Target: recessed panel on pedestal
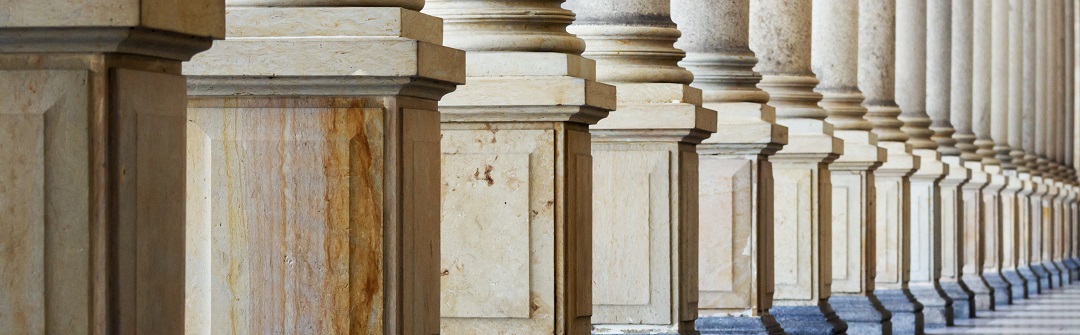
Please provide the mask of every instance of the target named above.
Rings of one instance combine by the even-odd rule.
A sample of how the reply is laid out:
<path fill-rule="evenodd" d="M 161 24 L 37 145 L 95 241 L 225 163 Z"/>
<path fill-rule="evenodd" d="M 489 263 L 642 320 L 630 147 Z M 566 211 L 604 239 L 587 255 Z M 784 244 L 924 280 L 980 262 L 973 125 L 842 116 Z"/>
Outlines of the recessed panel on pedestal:
<path fill-rule="evenodd" d="M 704 155 L 699 157 L 700 172 L 699 195 L 699 284 L 700 294 L 699 309 L 744 309 L 752 303 L 753 273 L 755 269 L 750 266 L 754 257 L 753 196 L 753 164 L 750 160 L 725 159 Z"/>

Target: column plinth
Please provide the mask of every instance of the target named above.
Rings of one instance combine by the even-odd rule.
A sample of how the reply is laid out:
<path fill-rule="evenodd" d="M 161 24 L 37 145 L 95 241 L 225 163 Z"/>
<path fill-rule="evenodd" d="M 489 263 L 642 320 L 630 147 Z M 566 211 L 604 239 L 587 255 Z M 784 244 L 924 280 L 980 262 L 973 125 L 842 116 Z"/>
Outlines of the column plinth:
<path fill-rule="evenodd" d="M 186 267 L 200 263 L 188 254 L 186 225 L 194 214 L 185 211 L 185 192 L 198 192 L 185 184 L 191 170 L 185 162 L 186 94 L 182 63 L 225 36 L 223 2 L 209 0 L 136 2 L 103 0 L 91 2 L 55 0 L 5 3 L 0 28 L 0 118 L 0 208 L 4 229 L 0 241 L 3 257 L 0 280 L 0 324 L 6 334 L 183 334 L 186 328 Z"/>
<path fill-rule="evenodd" d="M 767 104 L 769 95 L 756 86 L 761 77 L 753 68 L 759 61 L 749 47 L 750 0 L 707 2 L 688 0 L 672 0 L 671 13 L 683 34 L 675 45 L 688 53 L 680 63 L 694 74 L 694 86 L 702 89 L 703 107 L 719 111 L 715 126 L 719 135 L 708 138 L 697 146 L 699 157 L 699 235 L 698 318 L 694 327 L 703 334 L 778 334 L 784 331 L 770 312 L 774 291 L 773 201 L 774 197 L 771 156 L 788 141 L 786 128 L 775 124 L 775 109 Z"/>
<path fill-rule="evenodd" d="M 227 13 L 228 37 L 184 66 L 189 80 L 188 177 L 189 247 L 189 258 L 207 259 L 188 266 L 189 329 L 201 333 L 257 332 L 270 333 L 290 332 L 301 328 L 320 333 L 347 332 L 394 334 L 439 333 L 440 269 L 439 200 L 439 99 L 464 81 L 464 52 L 442 46 L 441 19 L 416 12 L 420 7 L 401 2 L 367 1 L 329 5 L 316 2 L 230 1 Z"/>
<path fill-rule="evenodd" d="M 950 173 L 939 183 L 942 200 L 942 271 L 940 283 L 943 290 L 953 302 L 954 319 L 967 319 L 975 316 L 974 294 L 962 280 L 965 248 L 964 244 L 965 212 L 963 197 L 964 187 L 972 177 L 972 170 L 964 167 L 959 155 L 948 155 L 942 157 L 942 162 L 948 166 Z"/>
<path fill-rule="evenodd" d="M 447 45 L 466 50 L 466 84 L 440 101 L 442 140 L 443 198 L 441 333 L 503 333 L 588 334 L 592 331 L 593 195 L 593 157 L 589 127 L 616 109 L 615 87 L 597 82 L 595 62 L 580 55 L 586 44 L 565 30 L 575 17 L 571 11 L 562 8 L 563 0 L 498 1 L 494 0 L 428 0 L 424 12 L 443 18 Z"/>

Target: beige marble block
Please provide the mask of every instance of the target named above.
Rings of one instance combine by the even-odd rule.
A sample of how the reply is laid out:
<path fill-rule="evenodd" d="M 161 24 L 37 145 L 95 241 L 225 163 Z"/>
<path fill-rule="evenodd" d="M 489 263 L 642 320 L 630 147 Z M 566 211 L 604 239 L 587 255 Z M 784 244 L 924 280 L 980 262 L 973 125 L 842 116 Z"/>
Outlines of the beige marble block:
<path fill-rule="evenodd" d="M 187 332 L 191 334 L 317 333 L 322 334 L 436 334 L 440 332 L 440 257 L 444 248 L 440 218 L 441 208 L 454 205 L 440 201 L 441 189 L 439 99 L 464 81 L 464 52 L 441 46 L 440 19 L 402 8 L 335 7 L 281 9 L 255 6 L 229 8 L 229 37 L 184 66 L 189 75 L 188 176 L 188 253 Z"/>
<path fill-rule="evenodd" d="M 466 84 L 440 102 L 442 117 L 443 215 L 441 333 L 449 334 L 590 334 L 592 309 L 593 175 L 594 164 L 589 127 L 615 109 L 615 88 L 592 80 L 594 62 L 574 55 L 552 53 L 506 52 L 480 52 L 468 54 L 471 71 Z M 497 71 L 521 74 L 512 76 L 496 75 Z M 535 59 L 548 61 L 539 66 Z M 530 75 L 531 69 L 542 69 Z"/>
<path fill-rule="evenodd" d="M 1001 228 L 1001 270 L 1016 270 L 1020 265 L 1020 244 L 1022 232 L 1021 227 L 1023 216 L 1027 212 L 1022 210 L 1022 206 L 1023 196 L 1022 195 L 1024 183 L 1014 171 L 1006 171 L 1007 175 L 1007 185 L 1001 190 L 1000 203 L 1002 223 Z"/>
<path fill-rule="evenodd" d="M 984 249 L 983 268 L 989 272 L 998 272 L 1001 268 L 1003 253 L 1002 240 L 1006 237 L 1003 233 L 1005 220 L 1001 191 L 1008 185 L 1008 178 L 1003 175 L 1000 165 L 985 165 L 984 170 L 990 177 L 989 182 L 983 190 L 982 196 L 983 202 L 983 233 Z"/>
<path fill-rule="evenodd" d="M 624 83 L 616 85 L 621 97 L 617 109 L 591 128 L 593 163 L 593 318 L 593 333 L 648 332 L 693 332 L 698 302 L 698 259 L 699 167 L 696 145 L 714 131 L 717 123 L 715 111 L 701 107 L 701 91 L 686 85 L 670 83 Z"/>
<path fill-rule="evenodd" d="M 832 189 L 830 182 L 831 175 L 825 163 L 786 160 L 774 156 L 774 202 L 782 206 L 775 206 L 774 242 L 775 250 L 775 299 L 784 301 L 790 305 L 814 305 L 830 296 L 832 275 L 831 256 Z M 828 257 L 828 261 L 819 261 L 815 256 Z"/>
<path fill-rule="evenodd" d="M 963 197 L 963 187 L 971 177 L 972 171 L 961 164 L 958 156 L 944 156 L 941 160 L 949 166 L 949 173 L 940 183 L 941 198 L 942 238 L 942 269 L 941 276 L 942 280 L 959 281 L 963 275 L 964 257 L 964 237 L 965 211 Z"/>
<path fill-rule="evenodd" d="M 916 149 L 912 152 L 920 158 L 920 168 L 910 178 L 910 254 L 910 283 L 932 284 L 940 278 L 943 266 L 943 230 L 944 214 L 942 208 L 944 200 L 940 185 L 949 174 L 950 167 L 942 162 L 940 155 L 935 150 Z"/>
<path fill-rule="evenodd" d="M 179 62 L 114 55 L 72 55 L 0 55 L 0 90 L 7 93 L 0 101 L 0 209 L 5 215 L 6 232 L 0 238 L 0 325 L 7 334 L 54 334 L 133 333 L 179 334 L 184 332 L 184 187 L 184 78 L 180 75 Z"/>
<path fill-rule="evenodd" d="M 876 213 L 877 217 L 875 238 L 876 258 L 876 285 L 878 289 L 904 289 L 909 278 L 910 258 L 910 186 L 909 177 L 920 165 L 919 157 L 911 154 L 910 145 L 899 142 L 880 142 L 879 145 L 888 150 L 888 161 L 875 171 Z"/>
<path fill-rule="evenodd" d="M 718 118 L 718 132 L 698 145 L 699 163 L 699 266 L 699 290 L 698 309 L 701 316 L 762 316 L 771 306 L 774 293 L 774 220 L 773 169 L 768 157 L 788 141 L 786 128 L 764 120 L 775 119 L 773 107 L 764 104 L 749 102 L 705 103 L 707 108 L 725 112 L 725 117 Z"/>

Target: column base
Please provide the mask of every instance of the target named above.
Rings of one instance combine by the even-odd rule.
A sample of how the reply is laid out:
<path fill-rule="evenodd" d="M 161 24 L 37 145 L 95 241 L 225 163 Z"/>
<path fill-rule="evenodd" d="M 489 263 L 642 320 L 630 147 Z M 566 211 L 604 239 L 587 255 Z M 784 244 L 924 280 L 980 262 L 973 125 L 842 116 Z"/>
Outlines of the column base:
<path fill-rule="evenodd" d="M 974 294 L 963 282 L 954 280 L 942 280 L 940 283 L 942 289 L 953 302 L 953 319 L 967 319 L 973 317 L 975 309 L 974 304 Z"/>
<path fill-rule="evenodd" d="M 924 329 L 930 329 L 943 328 L 947 326 L 953 325 L 953 302 L 939 285 L 927 282 L 922 282 L 918 283 L 909 283 L 909 291 L 923 306 Z"/>
<path fill-rule="evenodd" d="M 738 316 L 720 317 L 699 317 L 696 321 L 695 327 L 701 335 L 735 334 L 742 335 L 777 335 L 786 334 L 786 332 L 772 315 L 766 314 L 766 315 L 755 317 Z"/>
<path fill-rule="evenodd" d="M 886 309 L 892 313 L 893 334 L 923 334 L 924 330 L 924 326 L 923 305 L 906 289 L 893 289 L 891 290 L 876 290 L 874 293 Z"/>
<path fill-rule="evenodd" d="M 1022 277 L 1018 271 L 1009 269 L 1002 271 L 1001 274 L 1010 285 L 1011 299 L 1010 304 L 1014 303 L 1019 300 L 1028 298 L 1027 288 L 1028 288 L 1026 279 Z"/>
<path fill-rule="evenodd" d="M 973 298 L 975 309 L 975 311 L 994 310 L 994 290 L 985 280 L 981 274 L 963 274 L 962 281 L 973 294 Z M 973 318 L 978 314 L 972 314 Z"/>
<path fill-rule="evenodd" d="M 1043 263 L 1038 263 L 1031 265 L 1031 267 L 1035 274 L 1039 279 L 1039 293 L 1041 294 L 1046 292 L 1054 287 L 1053 282 L 1051 279 L 1052 275 L 1050 271 L 1046 267 Z"/>
<path fill-rule="evenodd" d="M 835 312 L 829 304 L 826 302 L 820 305 L 804 306 L 775 306 L 770 309 L 770 312 L 784 329 L 786 333 L 793 335 L 805 335 L 842 334 L 846 333 L 848 326 Z"/>
<path fill-rule="evenodd" d="M 1070 269 L 1071 278 L 1072 282 L 1080 280 L 1080 260 L 1075 258 L 1071 258 L 1064 261 L 1065 265 Z"/>
<path fill-rule="evenodd" d="M 1061 269 L 1052 261 L 1045 261 L 1040 265 L 1047 271 L 1049 286 L 1051 288 L 1057 288 L 1062 287 L 1062 279 L 1063 277 Z"/>
<path fill-rule="evenodd" d="M 1064 259 L 1057 263 L 1062 267 L 1063 276 L 1067 278 L 1062 279 L 1064 284 L 1070 284 L 1078 279 L 1078 277 L 1076 274 L 1078 268 L 1076 264 L 1070 259 Z"/>
<path fill-rule="evenodd" d="M 1024 279 L 1026 283 L 1025 298 L 1030 298 L 1042 292 L 1041 291 L 1040 279 L 1039 277 L 1030 265 L 1023 265 L 1018 268 L 1017 273 Z"/>
<path fill-rule="evenodd" d="M 1062 286 L 1069 284 L 1072 280 L 1072 274 L 1070 269 L 1066 266 L 1062 260 L 1052 261 L 1058 268 L 1061 274 L 1060 273 L 1061 278 L 1060 278 Z"/>
<path fill-rule="evenodd" d="M 892 334 L 891 314 L 874 295 L 871 293 L 866 295 L 834 295 L 829 298 L 829 303 L 833 308 L 835 312 L 848 326 L 848 334 Z"/>
<path fill-rule="evenodd" d="M 999 308 L 1006 305 L 1012 304 L 1012 298 L 1011 283 L 1006 280 L 1000 272 L 992 271 L 984 271 L 983 277 L 988 285 L 993 289 L 994 301 L 994 305 L 993 309 Z"/>

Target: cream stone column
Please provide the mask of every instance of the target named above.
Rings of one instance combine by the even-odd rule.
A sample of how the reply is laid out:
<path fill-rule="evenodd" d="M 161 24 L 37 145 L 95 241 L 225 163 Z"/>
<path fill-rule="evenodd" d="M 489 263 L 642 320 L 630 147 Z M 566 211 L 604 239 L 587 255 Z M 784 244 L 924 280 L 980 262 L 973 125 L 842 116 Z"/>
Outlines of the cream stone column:
<path fill-rule="evenodd" d="M 950 116 L 957 132 L 953 135 L 957 142 L 956 146 L 961 150 L 960 157 L 962 163 L 971 170 L 971 179 L 963 185 L 963 228 L 960 237 L 963 241 L 963 274 L 961 278 L 967 287 L 975 295 L 973 299 L 976 311 L 990 309 L 992 302 L 992 290 L 985 282 L 982 277 L 983 212 L 982 189 L 988 182 L 988 175 L 982 171 L 981 160 L 974 142 L 976 138 L 972 128 L 973 86 L 973 0 L 953 0 L 952 43 L 952 84 L 951 93 L 952 111 Z M 975 316 L 973 310 L 971 316 Z"/>
<path fill-rule="evenodd" d="M 1030 297 L 1040 292 L 1039 278 L 1032 267 L 1032 228 L 1033 217 L 1038 214 L 1032 205 L 1033 195 L 1036 189 L 1029 160 L 1034 159 L 1034 139 L 1035 89 L 1035 5 L 1033 1 L 1021 1 L 1019 5 L 1022 17 L 1021 39 L 1022 43 L 1022 91 L 1020 101 L 1021 105 L 1020 120 L 1015 122 L 1020 125 L 1019 131 L 1014 132 L 1012 115 L 1010 110 L 1010 143 L 1013 148 L 1011 155 L 1020 179 L 1024 185 L 1018 195 L 1017 206 L 1019 215 L 1018 230 L 1018 271 L 1026 283 L 1026 297 Z M 1019 137 L 1019 144 L 1013 144 L 1013 136 Z"/>
<path fill-rule="evenodd" d="M 1007 32 L 1002 33 L 996 23 L 993 29 L 994 38 L 993 71 L 994 86 L 993 107 L 991 118 L 996 158 L 1002 162 L 1003 173 L 1007 178 L 1007 186 L 1002 192 L 1000 200 L 1002 220 L 1001 259 L 1000 272 L 1010 285 L 1011 298 L 1014 300 L 1027 298 L 1027 280 L 1018 272 L 1020 252 L 1021 217 L 1023 213 L 1020 209 L 1024 200 L 1021 194 L 1024 188 L 1024 180 L 1019 177 L 1018 165 L 1022 164 L 1021 136 L 1023 95 L 1023 10 L 1021 0 L 999 0 L 992 5 L 995 19 L 1000 15 L 1007 16 Z M 999 78 L 1007 82 L 1006 88 L 1002 88 L 997 82 Z M 1005 98 L 997 97 L 1001 93 Z M 997 104 L 1004 103 L 1005 108 Z M 1003 52 L 999 47 L 1007 49 Z"/>
<path fill-rule="evenodd" d="M 646 333 L 655 334 L 698 334 L 694 329 L 698 300 L 698 161 L 696 145 L 716 130 L 716 112 L 702 107 L 702 91 L 689 87 L 694 75 L 677 65 L 685 53 L 673 46 L 680 34 L 670 18 L 670 0 L 570 0 L 564 6 L 577 14 L 577 20 L 567 30 L 586 41 L 584 56 L 596 60 L 597 80 L 617 86 L 617 109 L 591 128 L 593 143 L 593 215 L 592 334 Z"/>
<path fill-rule="evenodd" d="M 1080 279 L 1080 261 L 1076 257 L 1077 250 L 1075 243 L 1077 232 L 1075 207 L 1078 193 L 1075 164 L 1074 160 L 1076 120 L 1075 89 L 1075 59 L 1076 55 L 1075 48 L 1076 28 L 1075 24 L 1076 6 L 1075 1 L 1066 1 L 1064 13 L 1066 17 L 1065 28 L 1065 72 L 1065 119 L 1063 123 L 1065 128 L 1063 144 L 1065 148 L 1063 161 L 1067 169 L 1065 177 L 1069 195 L 1065 208 L 1066 220 L 1065 228 L 1067 232 L 1065 236 L 1065 261 L 1072 271 L 1072 278 L 1074 282 Z"/>
<path fill-rule="evenodd" d="M 862 105 L 864 97 L 858 87 L 859 41 L 859 0 L 825 0 L 814 2 L 813 14 L 811 66 L 820 81 L 815 90 L 823 96 L 820 104 L 828 114 L 826 121 L 834 126 L 834 135 L 844 141 L 844 153 L 829 166 L 832 189 L 832 295 L 828 300 L 836 312 L 848 325 L 848 333 L 890 333 L 892 327 L 891 316 L 874 294 L 875 256 L 875 213 L 874 170 L 886 160 L 886 150 L 877 146 L 877 136 L 869 131 L 874 127 L 864 118 L 867 111 Z"/>
<path fill-rule="evenodd" d="M 1049 264 L 1048 252 L 1050 232 L 1047 227 L 1051 219 L 1049 208 L 1047 207 L 1050 188 L 1046 150 L 1046 142 L 1047 88 L 1048 31 L 1047 27 L 1048 11 L 1048 1 L 1036 1 L 1036 48 L 1035 104 L 1036 116 L 1034 126 L 1035 157 L 1028 160 L 1034 176 L 1033 181 L 1038 185 L 1032 200 L 1033 213 L 1032 220 L 1032 249 L 1034 268 L 1040 278 L 1041 291 L 1059 286 L 1052 278 L 1056 276 L 1056 268 Z"/>
<path fill-rule="evenodd" d="M 909 176 L 919 167 L 919 157 L 911 154 L 912 149 L 906 142 L 909 137 L 900 129 L 903 124 L 898 118 L 901 111 L 894 101 L 895 91 L 895 63 L 896 1 L 859 0 L 859 59 L 858 86 L 866 96 L 863 105 L 868 109 L 867 118 L 874 126 L 873 131 L 880 140 L 879 145 L 888 151 L 888 161 L 875 171 L 876 215 L 875 241 L 876 263 L 875 294 L 892 315 L 893 334 L 921 334 L 923 330 L 922 307 L 907 288 L 910 266 Z"/>
<path fill-rule="evenodd" d="M 439 115 L 437 101 L 464 81 L 464 52 L 442 46 L 441 19 L 419 13 L 424 1 L 355 0 L 334 2 L 295 0 L 227 0 L 227 38 L 186 64 L 189 97 L 187 141 L 188 170 L 188 239 L 187 334 L 316 332 L 320 333 L 439 334 Z"/>
<path fill-rule="evenodd" d="M 1058 70 L 1053 71 L 1053 96 L 1051 144 L 1051 158 L 1054 170 L 1054 187 L 1057 193 L 1053 201 L 1054 219 L 1053 223 L 1054 227 L 1054 263 L 1061 273 L 1061 280 L 1064 285 L 1072 282 L 1072 272 L 1064 260 L 1064 243 L 1067 232 L 1065 225 L 1066 216 L 1065 211 L 1066 203 L 1070 193 L 1066 183 L 1067 168 L 1064 163 L 1065 135 L 1065 64 L 1065 18 L 1065 1 L 1054 1 L 1052 26 L 1054 39 L 1053 48 L 1053 68 Z"/>
<path fill-rule="evenodd" d="M 1054 96 L 1056 89 L 1054 85 L 1055 67 L 1055 45 L 1057 40 L 1053 23 L 1055 10 L 1054 1 L 1043 1 L 1038 22 L 1043 41 L 1039 58 L 1041 78 L 1039 82 L 1041 89 L 1038 93 L 1041 103 L 1038 135 L 1040 139 L 1041 147 L 1038 152 L 1039 158 L 1037 162 L 1042 177 L 1041 182 L 1044 188 L 1041 199 L 1041 256 L 1042 266 L 1047 273 L 1049 288 L 1056 288 L 1061 286 L 1061 272 L 1054 261 L 1054 233 L 1055 209 L 1054 202 L 1058 194 L 1056 184 L 1056 169 L 1053 163 L 1053 147 L 1054 111 L 1056 104 Z"/>
<path fill-rule="evenodd" d="M 956 132 L 951 122 L 952 97 L 952 13 L 953 3 L 949 1 L 927 1 L 927 87 L 926 92 L 927 112 L 932 122 L 929 128 L 935 133 L 930 137 L 938 146 L 937 151 L 942 155 L 940 160 L 948 166 L 948 174 L 939 183 L 941 202 L 941 274 L 939 285 L 953 303 L 953 319 L 968 318 L 973 315 L 974 306 L 971 292 L 961 280 L 963 260 L 963 223 L 962 186 L 970 177 L 971 171 L 964 167 L 960 159 L 960 151 L 956 146 L 957 141 L 951 136 Z"/>
<path fill-rule="evenodd" d="M 574 19 L 574 13 L 562 8 L 563 0 L 429 0 L 424 11 L 444 19 L 447 45 L 466 50 L 467 83 L 441 101 L 443 176 L 441 333 L 449 334 L 521 333 L 526 334 L 591 334 L 592 297 L 593 165 L 589 128 L 615 108 L 615 87 L 595 82 L 595 62 L 580 56 L 585 42 L 564 30 Z"/>
<path fill-rule="evenodd" d="M 810 60 L 812 16 L 812 0 L 753 0 L 751 4 L 750 47 L 761 60 L 755 69 L 764 76 L 758 86 L 770 94 L 770 104 L 776 108 L 777 123 L 789 128 L 790 142 L 773 157 L 775 202 L 786 205 L 775 207 L 775 226 L 774 231 L 776 283 L 775 306 L 770 310 L 788 333 L 843 333 L 847 327 L 835 314 L 828 302 L 831 291 L 831 212 L 832 202 L 829 163 L 843 153 L 842 141 L 832 136 L 832 125 L 824 121 L 827 113 L 817 105 L 822 96 L 812 91 L 818 81 L 811 70 Z"/>
<path fill-rule="evenodd" d="M 1021 266 L 1021 274 L 1029 281 L 1028 293 L 1041 293 L 1048 288 L 1048 277 L 1041 263 L 1041 218 L 1042 214 L 1041 199 L 1045 189 L 1041 181 L 1041 173 L 1037 164 L 1038 153 L 1042 144 L 1036 131 L 1040 129 L 1042 99 L 1038 94 L 1043 89 L 1040 81 L 1043 75 L 1040 71 L 1042 63 L 1040 58 L 1042 54 L 1041 48 L 1045 42 L 1041 34 L 1041 23 L 1037 20 L 1042 17 L 1042 7 L 1035 1 L 1024 1 L 1024 10 L 1024 83 L 1023 140 L 1025 173 L 1020 176 L 1025 179 L 1026 206 L 1021 207 L 1022 212 L 1026 210 L 1026 221 L 1021 224 L 1027 230 L 1022 235 L 1021 243 L 1026 245 L 1020 250 L 1027 255 L 1021 255 L 1021 262 L 1027 262 L 1026 266 Z"/>
<path fill-rule="evenodd" d="M 899 119 L 905 122 L 901 129 L 909 136 L 907 143 L 913 147 L 913 154 L 920 158 L 920 167 L 910 178 L 910 241 L 909 245 L 910 259 L 909 290 L 924 307 L 923 311 L 925 328 L 943 328 L 952 321 L 953 304 L 939 283 L 942 269 L 941 214 L 941 196 L 939 182 L 948 175 L 949 169 L 941 160 L 941 155 L 936 150 L 939 146 L 931 139 L 935 132 L 929 128 L 932 122 L 927 113 L 927 56 L 927 1 L 923 0 L 897 1 L 896 18 L 896 101 L 902 110 Z"/>
<path fill-rule="evenodd" d="M 166 1 L 42 1 L 5 1 L 0 20 L 0 146 L 0 207 L 3 229 L 0 240 L 0 334 L 185 334 L 185 325 L 185 264 L 196 263 L 185 256 L 185 106 L 185 81 L 180 64 L 224 36 L 224 3 L 220 0 Z"/>
<path fill-rule="evenodd" d="M 990 175 L 990 183 L 984 188 L 982 196 L 983 206 L 983 277 L 993 289 L 994 297 L 991 309 L 1011 303 L 1011 286 L 1001 274 L 1003 211 L 1001 204 L 1001 192 L 1008 182 L 1002 172 L 1002 162 L 997 157 L 995 140 L 1000 138 L 1002 145 L 1008 145 L 1000 135 L 995 138 L 995 124 L 1003 123 L 1002 116 L 1007 113 L 1008 103 L 1007 31 L 1008 27 L 1007 3 L 998 0 L 974 1 L 973 83 L 973 129 L 977 138 L 975 142 L 981 161 L 983 171 Z"/>
<path fill-rule="evenodd" d="M 684 35 L 675 44 L 688 53 L 680 64 L 695 74 L 693 86 L 702 89 L 704 107 L 718 111 L 717 133 L 697 146 L 699 157 L 699 207 L 698 312 L 697 329 L 703 333 L 780 334 L 783 330 L 769 312 L 774 292 L 773 275 L 773 204 L 772 167 L 768 157 L 787 142 L 787 128 L 775 124 L 775 110 L 766 103 L 770 96 L 756 86 L 762 77 L 752 69 L 759 61 L 749 47 L 750 0 L 701 1 L 693 0 L 672 0 L 672 18 Z"/>

